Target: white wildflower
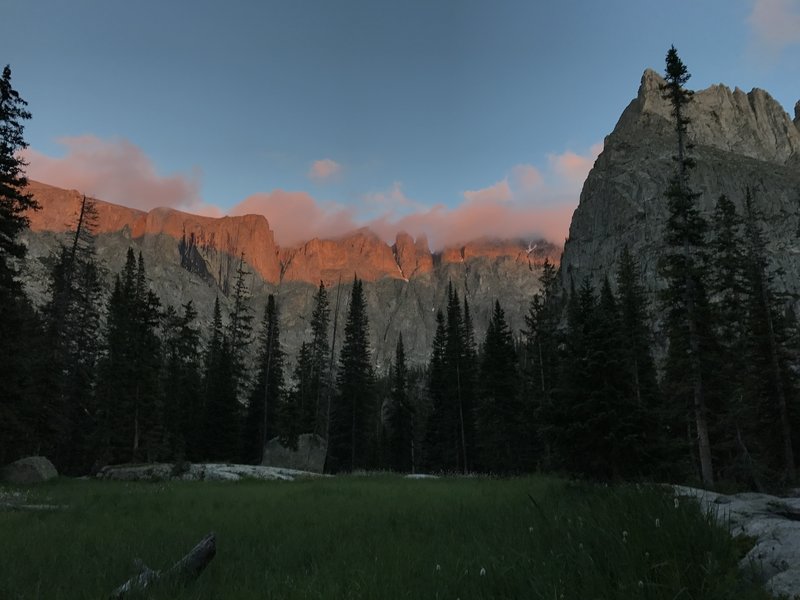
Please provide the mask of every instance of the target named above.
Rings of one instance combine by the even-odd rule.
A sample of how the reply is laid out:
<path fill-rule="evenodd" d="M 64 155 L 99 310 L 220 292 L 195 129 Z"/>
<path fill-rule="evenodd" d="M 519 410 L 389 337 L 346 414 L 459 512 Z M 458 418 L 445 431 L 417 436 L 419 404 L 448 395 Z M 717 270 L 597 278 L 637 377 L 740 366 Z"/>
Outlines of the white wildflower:
<path fill-rule="evenodd" d="M 628 533 L 627 531 L 623 530 L 622 535 L 622 539 L 623 543 L 627 543 Z"/>
<path fill-rule="evenodd" d="M 675 509 L 679 509 L 679 503 L 680 505 L 678 497 L 675 497 L 674 500 L 674 505 Z"/>
<path fill-rule="evenodd" d="M 655 526 L 656 528 L 660 528 L 661 527 L 661 523 L 660 518 L 656 518 L 655 521 Z"/>
<path fill-rule="evenodd" d="M 486 569 L 482 567 L 480 570 L 480 576 L 485 576 L 486 574 Z"/>
<path fill-rule="evenodd" d="M 440 564 L 436 564 L 435 569 L 436 572 L 441 571 L 441 566 Z"/>

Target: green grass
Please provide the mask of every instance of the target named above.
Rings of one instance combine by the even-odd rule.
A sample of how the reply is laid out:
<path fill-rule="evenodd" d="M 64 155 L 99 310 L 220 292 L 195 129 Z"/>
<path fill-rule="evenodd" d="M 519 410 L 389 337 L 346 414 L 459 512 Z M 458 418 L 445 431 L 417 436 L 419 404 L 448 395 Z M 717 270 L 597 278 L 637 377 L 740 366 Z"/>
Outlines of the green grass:
<path fill-rule="evenodd" d="M 48 512 L 0 512 L 0 599 L 102 599 L 134 573 L 133 558 L 140 558 L 153 569 L 166 569 L 211 530 L 218 534 L 218 554 L 198 580 L 181 589 L 163 585 L 143 597 L 158 599 L 428 598 L 433 599 L 509 598 L 586 600 L 624 598 L 721 600 L 767 598 L 761 590 L 743 582 L 735 567 L 743 550 L 692 503 L 682 499 L 676 509 L 672 495 L 659 489 L 628 486 L 607 488 L 544 478 L 496 480 L 481 478 L 410 480 L 390 476 L 350 477 L 290 482 L 200 482 L 134 483 L 62 480 L 33 489 L 35 500 L 70 506 L 67 510 Z"/>

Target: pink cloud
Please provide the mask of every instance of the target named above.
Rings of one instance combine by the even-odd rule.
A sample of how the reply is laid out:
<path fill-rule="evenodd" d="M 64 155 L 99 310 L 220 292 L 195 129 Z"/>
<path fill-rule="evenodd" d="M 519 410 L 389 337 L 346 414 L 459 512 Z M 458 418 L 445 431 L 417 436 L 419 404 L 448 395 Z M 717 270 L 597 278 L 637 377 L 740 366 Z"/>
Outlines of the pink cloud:
<path fill-rule="evenodd" d="M 163 176 L 158 173 L 153 163 L 140 148 L 126 140 L 104 140 L 91 135 L 60 138 L 59 143 L 67 149 L 64 157 L 52 157 L 31 149 L 26 150 L 24 156 L 29 163 L 27 174 L 29 178 L 60 187 L 74 189 L 104 200 L 130 207 L 145 210 L 163 206 L 195 212 L 214 213 L 214 208 L 202 202 L 199 192 L 199 178 L 197 174 L 189 176 L 182 174 Z"/>
<path fill-rule="evenodd" d="M 557 177 L 561 178 L 564 183 L 582 185 L 603 147 L 603 143 L 599 143 L 592 146 L 589 151 L 588 155 L 580 155 L 571 151 L 567 151 L 561 154 L 548 156 L 549 166 Z"/>
<path fill-rule="evenodd" d="M 311 166 L 308 173 L 309 178 L 315 181 L 320 182 L 328 180 L 340 174 L 342 170 L 342 166 L 334 160 L 326 158 L 324 159 L 315 161 Z"/>
<path fill-rule="evenodd" d="M 532 190 L 538 187 L 544 183 L 544 178 L 541 172 L 535 167 L 531 165 L 517 165 L 512 170 L 512 178 L 518 186 L 525 190 Z"/>
<path fill-rule="evenodd" d="M 755 0 L 752 11 L 747 20 L 751 27 L 757 44 L 762 48 L 773 54 L 781 51 L 784 47 L 795 44 L 800 44 L 800 0 Z"/>
<path fill-rule="evenodd" d="M 352 210 L 335 204 L 318 202 L 306 192 L 292 192 L 280 190 L 275 190 L 268 193 L 258 193 L 250 196 L 229 211 L 229 215 L 261 214 L 266 217 L 274 234 L 277 243 L 284 246 L 292 246 L 316 237 L 337 237 L 361 226 L 354 219 Z"/>
<path fill-rule="evenodd" d="M 475 204 L 498 203 L 506 202 L 511 200 L 513 196 L 507 178 L 488 187 L 477 190 L 468 190 L 463 193 L 467 203 Z"/>
<path fill-rule="evenodd" d="M 266 216 L 279 244 L 294 245 L 315 237 L 335 238 L 365 225 L 390 243 L 398 231 L 407 231 L 413 235 L 426 234 L 434 250 L 484 237 L 535 239 L 541 237 L 560 244 L 567 235 L 572 215 L 577 204 L 582 184 L 602 148 L 602 144 L 594 144 L 585 156 L 569 151 L 549 157 L 549 171 L 543 173 L 531 165 L 515 165 L 504 178 L 486 188 L 464 191 L 464 201 L 458 206 L 449 208 L 443 205 L 426 206 L 407 197 L 400 182 L 395 182 L 388 191 L 364 195 L 358 208 L 345 208 L 339 204 L 319 202 L 305 192 L 287 192 L 279 190 L 251 196 L 234 208 L 229 214 L 259 213 Z"/>

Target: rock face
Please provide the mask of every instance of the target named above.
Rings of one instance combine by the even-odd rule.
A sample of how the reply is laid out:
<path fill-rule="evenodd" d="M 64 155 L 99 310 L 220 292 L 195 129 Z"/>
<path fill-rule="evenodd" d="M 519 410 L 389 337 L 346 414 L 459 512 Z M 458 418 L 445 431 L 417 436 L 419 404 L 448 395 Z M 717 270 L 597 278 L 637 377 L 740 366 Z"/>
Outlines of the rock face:
<path fill-rule="evenodd" d="M 427 362 L 435 328 L 435 311 L 445 305 L 448 283 L 469 300 L 478 341 L 484 333 L 495 298 L 501 301 L 512 331 L 517 332 L 524 327 L 524 317 L 533 294 L 538 291 L 541 266 L 546 258 L 556 261 L 561 249 L 547 242 L 526 240 L 479 240 L 433 254 L 424 235 L 414 240 L 409 234 L 399 233 L 391 246 L 365 228 L 335 240 L 314 239 L 294 248 L 279 248 L 265 217 L 252 215 L 214 219 L 161 208 L 146 213 L 98 201 L 97 252 L 110 286 L 114 275 L 122 269 L 128 247 L 142 252 L 151 286 L 165 305 L 179 306 L 192 299 L 204 327 L 210 323 L 214 299 L 219 297 L 225 314 L 240 258 L 244 253 L 255 319 L 261 318 L 268 293 L 276 293 L 281 313 L 282 342 L 291 359 L 304 341 L 309 339 L 313 297 L 321 280 L 327 285 L 333 310 L 340 280 L 339 344 L 354 274 L 364 281 L 374 364 L 379 373 L 386 369 L 393 355 L 399 332 L 403 333 L 407 359 L 415 363 Z M 82 194 L 31 181 L 30 187 L 43 209 L 31 214 L 31 230 L 24 235 L 29 249 L 24 271 L 27 291 L 39 306 L 48 298 L 47 286 L 54 252 L 77 217 Z"/>
<path fill-rule="evenodd" d="M 54 466 L 47 458 L 40 456 L 33 456 L 20 459 L 0 469 L 0 481 L 7 483 L 22 485 L 26 485 L 45 482 L 58 476 L 57 470 Z"/>
<path fill-rule="evenodd" d="M 323 473 L 327 448 L 327 444 L 323 437 L 313 434 L 300 434 L 298 438 L 298 446 L 296 450 L 284 447 L 278 438 L 274 438 L 268 442 L 264 450 L 262 465 L 266 466 L 293 469 L 318 473 Z"/>
<path fill-rule="evenodd" d="M 566 287 L 571 276 L 577 285 L 587 276 L 598 286 L 606 272 L 613 277 L 622 247 L 627 244 L 643 268 L 646 287 L 652 292 L 658 289 L 657 262 L 664 250 L 663 235 L 668 206 L 664 194 L 673 171 L 676 140 L 668 102 L 662 98 L 659 87 L 664 80 L 652 70 L 646 70 L 642 78 L 638 95 L 623 112 L 614 130 L 605 140 L 604 148 L 585 182 L 578 207 L 574 213 L 562 259 L 562 276 Z M 798 233 L 800 225 L 800 111 L 793 121 L 783 108 L 763 90 L 755 89 L 748 93 L 716 85 L 696 93 L 688 107 L 689 139 L 695 146 L 691 153 L 698 166 L 691 171 L 690 182 L 693 190 L 703 193 L 699 201 L 702 209 L 710 214 L 720 194 L 725 194 L 742 209 L 746 187 L 752 188 L 756 204 L 765 215 L 772 266 L 778 274 L 776 284 L 796 297 L 800 291 L 800 270 Z"/>
<path fill-rule="evenodd" d="M 728 496 L 698 489 L 676 486 L 676 495 L 697 497 L 703 510 L 710 512 L 722 526 L 729 528 L 732 535 L 743 535 L 757 539 L 755 545 L 741 561 L 740 567 L 748 573 L 754 566 L 756 576 L 760 577 L 767 590 L 777 597 L 797 598 L 800 593 L 800 497 L 781 498 L 759 493 L 742 493 Z"/>

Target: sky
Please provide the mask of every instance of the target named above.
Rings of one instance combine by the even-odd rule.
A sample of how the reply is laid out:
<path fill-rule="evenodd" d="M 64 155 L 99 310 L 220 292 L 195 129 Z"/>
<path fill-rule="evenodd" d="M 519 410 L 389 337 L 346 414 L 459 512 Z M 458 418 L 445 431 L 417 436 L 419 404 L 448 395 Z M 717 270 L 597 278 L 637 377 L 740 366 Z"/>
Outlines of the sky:
<path fill-rule="evenodd" d="M 335 237 L 365 225 L 390 242 L 398 230 L 427 235 L 433 249 L 483 236 L 564 239 L 584 179 L 622 111 L 635 96 L 644 69 L 663 71 L 665 51 L 674 43 L 692 75 L 688 88 L 700 89 L 715 83 L 768 90 L 791 114 L 800 95 L 800 0 L 525 0 L 322 0 L 246 1 L 1 0 L 0 63 L 12 65 L 12 82 L 34 114 L 26 128 L 28 177 L 145 211 L 161 205 L 206 215 L 266 214 L 279 245 L 293 245 L 314 237 Z"/>

